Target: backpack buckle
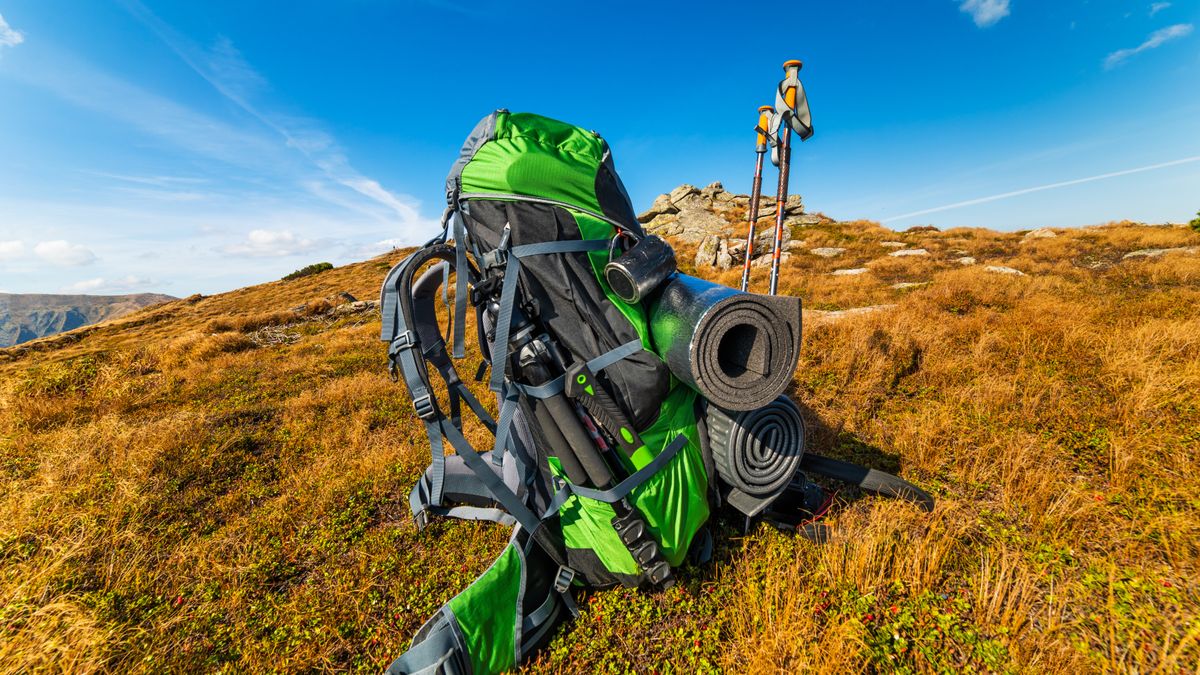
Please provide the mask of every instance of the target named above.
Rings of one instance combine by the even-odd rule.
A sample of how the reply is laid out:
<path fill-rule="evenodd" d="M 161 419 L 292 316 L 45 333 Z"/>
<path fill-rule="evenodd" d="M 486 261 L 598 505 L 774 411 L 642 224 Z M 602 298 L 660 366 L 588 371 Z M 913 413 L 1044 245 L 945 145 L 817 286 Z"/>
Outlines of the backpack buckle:
<path fill-rule="evenodd" d="M 428 421 L 437 416 L 437 409 L 430 394 L 426 394 L 419 397 L 414 397 L 413 402 L 418 418 Z"/>
<path fill-rule="evenodd" d="M 391 343 L 390 352 L 394 354 L 416 347 L 418 343 L 417 336 L 415 332 L 411 330 L 407 330 L 394 338 Z"/>
<path fill-rule="evenodd" d="M 553 587 L 555 591 L 561 594 L 567 593 L 576 575 L 574 570 L 564 565 L 560 565 L 557 572 Z"/>

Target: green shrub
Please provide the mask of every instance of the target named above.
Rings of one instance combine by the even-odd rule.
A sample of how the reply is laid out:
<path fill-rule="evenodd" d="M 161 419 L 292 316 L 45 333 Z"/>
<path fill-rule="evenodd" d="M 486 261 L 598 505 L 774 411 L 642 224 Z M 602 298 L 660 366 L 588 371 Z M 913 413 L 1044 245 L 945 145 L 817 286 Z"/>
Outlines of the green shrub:
<path fill-rule="evenodd" d="M 288 281 L 333 269 L 333 264 L 326 262 L 318 263 L 306 266 L 291 273 L 282 278 L 282 280 Z"/>
<path fill-rule="evenodd" d="M 1192 229 L 1197 230 L 1195 231 L 1200 232 L 1200 211 L 1197 212 L 1197 217 L 1190 221 L 1190 225 Z"/>

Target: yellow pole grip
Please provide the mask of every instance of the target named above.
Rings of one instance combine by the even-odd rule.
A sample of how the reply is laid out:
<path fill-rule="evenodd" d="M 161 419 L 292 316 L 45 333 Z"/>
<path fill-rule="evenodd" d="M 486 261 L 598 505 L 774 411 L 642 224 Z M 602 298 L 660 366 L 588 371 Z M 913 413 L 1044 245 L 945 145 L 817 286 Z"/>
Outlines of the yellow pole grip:
<path fill-rule="evenodd" d="M 797 75 L 802 65 L 801 60 L 789 60 L 783 63 L 783 68 L 787 76 Z M 784 93 L 784 98 L 786 105 L 790 108 L 794 108 L 795 104 L 796 92 L 795 87 L 789 87 Z"/>
<path fill-rule="evenodd" d="M 772 106 L 762 106 L 758 109 L 760 114 L 757 129 L 759 130 L 757 136 L 757 142 L 759 146 L 765 146 L 767 142 L 766 132 L 769 128 L 771 114 L 774 109 Z"/>

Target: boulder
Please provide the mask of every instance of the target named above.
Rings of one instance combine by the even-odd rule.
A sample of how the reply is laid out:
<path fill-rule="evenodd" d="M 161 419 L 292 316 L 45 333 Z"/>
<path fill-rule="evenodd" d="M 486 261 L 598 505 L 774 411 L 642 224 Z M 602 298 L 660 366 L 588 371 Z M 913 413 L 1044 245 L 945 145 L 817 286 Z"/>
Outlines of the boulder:
<path fill-rule="evenodd" d="M 847 249 L 836 247 L 818 247 L 810 250 L 810 253 L 824 258 L 831 258 L 839 256 Z"/>
<path fill-rule="evenodd" d="M 1023 241 L 1027 241 L 1035 239 L 1050 238 L 1054 238 L 1058 236 L 1051 228 L 1039 228 L 1029 232 L 1023 237 Z"/>
<path fill-rule="evenodd" d="M 694 261 L 695 267 L 708 266 L 713 266 L 716 262 L 717 255 L 722 239 L 716 235 L 709 235 L 702 240 L 697 252 Z"/>
<path fill-rule="evenodd" d="M 696 187 L 689 184 L 682 184 L 670 192 L 668 195 L 669 200 L 673 203 L 677 204 L 686 198 L 693 195 L 698 195 L 699 191 Z"/>
<path fill-rule="evenodd" d="M 715 263 L 717 268 L 723 270 L 729 270 L 733 263 L 733 258 L 730 252 L 727 239 L 721 239 L 719 245 L 716 255 Z"/>
<path fill-rule="evenodd" d="M 658 215 L 678 213 L 678 209 L 671 200 L 669 195 L 663 194 L 657 197 L 649 209 L 638 216 L 638 221 L 644 224 L 649 223 L 655 219 Z"/>

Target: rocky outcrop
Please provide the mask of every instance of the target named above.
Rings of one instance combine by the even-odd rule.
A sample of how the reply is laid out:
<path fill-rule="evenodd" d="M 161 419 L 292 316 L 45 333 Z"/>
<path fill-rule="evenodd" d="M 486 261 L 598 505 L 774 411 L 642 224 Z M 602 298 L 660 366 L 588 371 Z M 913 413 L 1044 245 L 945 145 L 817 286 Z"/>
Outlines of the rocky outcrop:
<path fill-rule="evenodd" d="M 732 237 L 733 228 L 744 223 L 749 204 L 749 196 L 727 192 L 721 183 L 715 182 L 701 188 L 685 184 L 657 197 L 649 208 L 637 217 L 647 232 L 678 241 L 699 245 L 694 263 L 698 266 L 713 266 L 724 270 L 745 261 L 746 254 L 745 239 Z M 804 214 L 801 195 L 790 195 L 785 205 L 781 247 L 781 260 L 804 244 L 793 241 L 792 229 L 829 222 L 824 216 Z M 774 245 L 774 221 L 776 210 L 774 198 L 764 195 L 760 204 L 760 211 L 751 256 L 756 265 L 765 258 L 769 261 Z"/>

